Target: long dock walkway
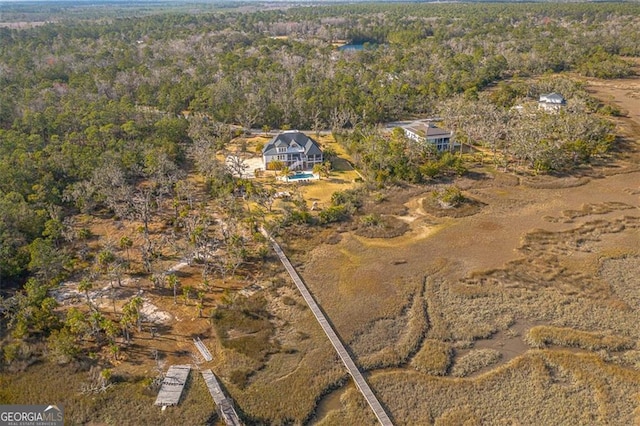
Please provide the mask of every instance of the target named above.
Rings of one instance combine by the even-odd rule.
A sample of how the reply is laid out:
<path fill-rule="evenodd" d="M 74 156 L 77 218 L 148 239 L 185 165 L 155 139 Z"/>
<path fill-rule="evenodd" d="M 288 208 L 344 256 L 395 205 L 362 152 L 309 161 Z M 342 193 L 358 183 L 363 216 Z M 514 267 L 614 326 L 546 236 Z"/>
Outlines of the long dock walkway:
<path fill-rule="evenodd" d="M 376 397 L 336 333 L 295 269 L 288 259 L 279 245 L 269 234 L 265 229 L 261 227 L 260 231 L 271 243 L 280 260 L 291 277 L 314 315 L 335 349 L 354 381 L 356 385 L 364 397 L 382 426 L 393 426 L 393 424 L 382 406 Z"/>
<path fill-rule="evenodd" d="M 216 405 L 218 413 L 227 426 L 242 426 L 242 424 L 237 413 L 234 408 L 233 401 L 225 395 L 220 385 L 211 369 L 200 371 L 212 396 Z"/>

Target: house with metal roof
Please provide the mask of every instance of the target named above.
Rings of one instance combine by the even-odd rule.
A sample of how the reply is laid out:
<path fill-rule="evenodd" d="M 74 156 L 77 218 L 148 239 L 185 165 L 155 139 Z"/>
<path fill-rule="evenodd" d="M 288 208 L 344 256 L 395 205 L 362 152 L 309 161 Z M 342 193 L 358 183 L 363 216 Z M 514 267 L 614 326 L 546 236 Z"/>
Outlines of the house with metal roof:
<path fill-rule="evenodd" d="M 434 145 L 438 151 L 445 151 L 450 149 L 452 145 L 453 132 L 440 128 L 429 122 L 417 121 L 407 126 L 403 127 L 406 136 L 410 139 L 420 143 L 426 143 Z"/>
<path fill-rule="evenodd" d="M 550 93 L 548 94 L 544 94 L 540 95 L 538 103 L 539 108 L 543 109 L 547 111 L 557 111 L 562 107 L 566 106 L 566 100 L 561 94 L 555 93 Z"/>
<path fill-rule="evenodd" d="M 282 132 L 277 135 L 268 142 L 264 147 L 262 151 L 263 162 L 265 169 L 269 169 L 269 163 L 276 161 L 280 162 L 291 170 L 311 170 L 315 164 L 321 164 L 323 161 L 323 154 L 317 142 L 303 133 L 296 130 Z"/>

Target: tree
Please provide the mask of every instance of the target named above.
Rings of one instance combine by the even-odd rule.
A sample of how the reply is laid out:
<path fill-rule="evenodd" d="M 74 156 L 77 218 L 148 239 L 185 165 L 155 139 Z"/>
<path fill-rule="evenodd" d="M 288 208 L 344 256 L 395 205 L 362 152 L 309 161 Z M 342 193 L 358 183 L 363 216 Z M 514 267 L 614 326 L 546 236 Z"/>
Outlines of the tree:
<path fill-rule="evenodd" d="M 282 161 L 278 160 L 270 161 L 267 165 L 267 169 L 275 171 L 277 177 L 278 171 L 279 171 L 284 169 L 285 165 Z"/>
<path fill-rule="evenodd" d="M 61 327 L 60 320 L 55 313 L 57 305 L 56 300 L 48 295 L 49 286 L 38 279 L 30 278 L 25 284 L 22 291 L 5 300 L 4 304 L 5 314 L 8 319 L 8 327 L 11 331 L 12 336 L 16 338 L 23 338 L 32 335 L 46 335 L 52 331 Z"/>
<path fill-rule="evenodd" d="M 78 289 L 79 291 L 84 293 L 85 295 L 87 305 L 90 310 L 94 310 L 96 309 L 93 304 L 90 297 L 89 293 L 93 287 L 91 280 L 85 277 L 78 284 Z"/>
<path fill-rule="evenodd" d="M 174 274 L 170 274 L 167 278 L 167 282 L 169 286 L 173 289 L 174 304 L 177 304 L 177 289 L 180 283 L 176 275 Z"/>
<path fill-rule="evenodd" d="M 327 161 L 323 163 L 318 163 L 314 165 L 313 169 L 313 173 L 326 178 L 330 178 L 331 169 L 332 167 L 330 162 L 328 161 Z"/>
<path fill-rule="evenodd" d="M 88 321 L 86 314 L 77 308 L 70 308 L 66 313 L 65 323 L 64 327 L 68 329 L 71 334 L 77 338 L 83 339 L 91 333 L 91 327 Z"/>
<path fill-rule="evenodd" d="M 197 293 L 197 301 L 196 306 L 198 310 L 198 317 L 201 318 L 204 305 L 204 300 L 205 292 L 201 290 L 200 289 Z"/>
<path fill-rule="evenodd" d="M 191 286 L 184 286 L 183 289 L 183 297 L 185 304 L 187 306 L 189 299 L 190 301 L 191 293 L 193 289 Z"/>
<path fill-rule="evenodd" d="M 127 260 L 127 264 L 130 264 L 130 250 L 133 245 L 133 241 L 130 237 L 126 236 L 122 236 L 119 241 L 119 245 L 121 249 L 126 251 Z"/>
<path fill-rule="evenodd" d="M 238 178 L 242 178 L 244 177 L 249 166 L 246 163 L 243 159 L 238 156 L 234 155 L 229 155 L 226 160 L 226 164 L 230 172 L 234 177 Z"/>
<path fill-rule="evenodd" d="M 113 252 L 110 249 L 106 248 L 99 253 L 96 260 L 96 266 L 100 272 L 107 276 L 110 284 L 111 296 L 113 308 L 113 312 L 116 313 L 116 296 L 114 283 L 114 279 L 117 276 L 118 283 L 120 280 L 119 270 L 117 267 L 117 258 Z"/>
<path fill-rule="evenodd" d="M 316 174 L 320 176 L 323 173 L 324 169 L 323 164 L 318 163 L 314 165 L 312 170 L 314 174 Z"/>
<path fill-rule="evenodd" d="M 59 330 L 53 330 L 47 340 L 47 348 L 49 357 L 58 363 L 63 364 L 67 363 L 75 357 L 79 352 L 79 348 L 71 331 L 68 328 L 64 327 Z"/>
<path fill-rule="evenodd" d="M 37 276 L 42 278 L 45 282 L 49 282 L 60 279 L 64 271 L 64 266 L 69 258 L 63 250 L 56 249 L 51 241 L 46 239 L 36 238 L 29 246 L 30 260 L 28 266 L 29 270 Z"/>
<path fill-rule="evenodd" d="M 140 248 L 144 268 L 147 273 L 151 271 L 151 263 L 154 252 L 154 246 L 150 234 L 149 225 L 152 219 L 154 211 L 158 206 L 158 202 L 154 196 L 153 189 L 146 187 L 135 192 L 131 199 L 132 217 L 141 221 L 143 225 L 141 231 L 144 241 Z"/>
<path fill-rule="evenodd" d="M 275 189 L 262 186 L 257 188 L 252 195 L 252 199 L 256 201 L 259 205 L 267 209 L 268 212 L 271 212 L 273 204 L 275 201 L 275 193 L 276 193 Z"/>
<path fill-rule="evenodd" d="M 135 296 L 128 302 L 123 306 L 122 311 L 122 315 L 120 320 L 120 324 L 122 328 L 124 337 L 127 343 L 130 342 L 130 327 L 135 324 L 137 326 L 139 333 L 141 330 L 141 311 L 143 304 L 143 299 L 139 296 Z"/>
<path fill-rule="evenodd" d="M 109 350 L 113 356 L 115 361 L 119 360 L 118 359 L 118 355 L 120 352 L 120 348 L 117 343 L 113 342 L 114 343 L 109 344 Z"/>

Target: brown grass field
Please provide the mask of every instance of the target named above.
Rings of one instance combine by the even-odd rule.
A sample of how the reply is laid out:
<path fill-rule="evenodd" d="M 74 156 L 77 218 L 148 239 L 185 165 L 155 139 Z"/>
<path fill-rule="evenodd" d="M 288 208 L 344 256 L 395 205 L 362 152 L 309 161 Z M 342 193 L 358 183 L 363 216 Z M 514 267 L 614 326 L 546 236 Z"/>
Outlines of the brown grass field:
<path fill-rule="evenodd" d="M 380 215 L 397 230 L 382 238 L 358 231 L 358 223 L 309 231 L 293 229 L 280 235 L 285 249 L 367 377 L 396 425 L 506 425 L 573 424 L 640 425 L 640 126 L 639 78 L 609 81 L 589 81 L 594 96 L 622 107 L 629 116 L 616 119 L 619 142 L 611 157 L 577 176 L 555 177 L 516 176 L 480 166 L 454 183 L 474 202 L 473 210 L 439 215 L 428 201 L 434 186 L 394 188 L 380 193 L 378 202 L 365 204 L 363 213 Z M 89 373 L 84 366 L 36 364 L 22 373 L 0 375 L 0 403 L 61 402 L 71 424 L 141 424 L 190 424 L 220 424 L 201 376 L 194 369 L 181 404 L 162 412 L 152 404 L 156 396 L 144 386 L 157 372 L 151 350 L 158 349 L 163 369 L 174 363 L 194 363 L 192 337 L 199 334 L 215 358 L 199 366 L 212 369 L 221 380 L 247 424 L 373 425 L 377 422 L 280 264 L 272 256 L 265 264 L 254 265 L 251 276 L 215 280 L 204 301 L 206 315 L 231 291 L 237 310 L 220 316 L 214 328 L 208 319 L 199 317 L 194 303 L 174 303 L 170 290 L 145 292 L 148 301 L 170 316 L 159 327 L 159 337 L 152 338 L 146 327 L 123 352 L 120 360 L 110 363 L 118 382 L 104 393 L 89 397 L 78 392 Z M 325 208 L 333 192 L 353 187 L 357 176 L 345 160 L 327 179 L 298 187 L 310 207 L 313 201 Z M 104 223 L 89 224 L 101 245 L 107 234 L 115 243 L 126 229 L 116 231 Z M 199 270 L 195 267 L 180 270 L 181 285 L 201 286 Z M 236 290 L 258 283 L 262 289 L 248 298 Z M 167 253 L 161 267 L 167 269 L 179 260 L 179 253 Z M 250 153 L 265 138 L 248 140 Z M 328 137 L 319 140 L 345 155 Z M 126 283 L 122 295 L 133 293 L 135 285 Z"/>
<path fill-rule="evenodd" d="M 407 210 L 401 216 L 411 227 L 403 236 L 390 239 L 368 239 L 344 232 L 338 244 L 316 246 L 305 266 L 304 277 L 361 363 L 387 350 L 381 339 L 395 346 L 400 334 L 398 321 L 426 276 L 425 300 L 428 328 L 417 350 L 391 368 L 370 370 L 371 384 L 397 424 L 640 424 L 640 369 L 638 346 L 640 338 L 640 173 L 638 169 L 640 141 L 640 79 L 591 82 L 593 94 L 624 109 L 628 116 L 616 120 L 622 151 L 613 162 L 598 164 L 587 175 L 560 177 L 518 177 L 511 179 L 491 169 L 479 170 L 474 179 L 462 178 L 457 183 L 464 193 L 484 205 L 473 215 L 457 218 L 431 214 L 424 202 L 429 199 L 429 191 L 393 195 L 388 202 L 402 202 Z M 341 406 L 326 412 L 318 425 L 376 424 L 363 399 L 351 388 L 340 395 Z"/>

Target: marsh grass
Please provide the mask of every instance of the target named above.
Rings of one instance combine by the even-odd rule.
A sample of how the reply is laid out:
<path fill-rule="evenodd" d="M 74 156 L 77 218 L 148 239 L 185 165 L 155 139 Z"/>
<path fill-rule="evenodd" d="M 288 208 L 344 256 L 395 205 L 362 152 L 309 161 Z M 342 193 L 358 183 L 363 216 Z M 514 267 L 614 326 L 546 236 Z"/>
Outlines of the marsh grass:
<path fill-rule="evenodd" d="M 502 356 L 499 351 L 492 349 L 475 349 L 477 350 L 472 350 L 455 361 L 450 374 L 455 377 L 465 377 L 478 371 L 485 367 L 492 365 L 498 362 Z"/>
<path fill-rule="evenodd" d="M 269 320 L 269 313 L 265 310 L 266 302 L 260 297 L 254 296 L 250 298 L 238 298 L 231 307 L 224 309 L 218 309 L 212 317 L 212 322 L 215 327 L 217 334 L 221 339 L 223 346 L 260 361 L 268 354 L 278 349 L 277 345 L 272 341 L 271 337 L 274 331 L 274 326 Z"/>
<path fill-rule="evenodd" d="M 398 237 L 406 233 L 409 229 L 409 225 L 397 218 L 392 216 L 381 216 L 373 214 L 361 216 L 359 225 L 355 232 L 356 235 L 363 236 L 369 238 L 391 238 Z"/>
<path fill-rule="evenodd" d="M 363 368 L 368 369 L 376 367 L 384 367 L 395 366 L 403 364 L 417 351 L 428 329 L 428 322 L 424 306 L 424 296 L 421 294 L 415 296 L 409 312 L 406 328 L 401 334 L 396 344 L 392 346 L 387 346 L 381 351 L 369 357 L 363 358 L 360 362 Z"/>
<path fill-rule="evenodd" d="M 586 185 L 591 179 L 588 177 L 568 177 L 560 178 L 555 176 L 541 175 L 533 176 L 522 179 L 522 184 L 534 189 L 552 189 L 571 188 Z"/>
<path fill-rule="evenodd" d="M 532 350 L 489 372 L 470 378 L 439 377 L 408 372 L 382 372 L 372 375 L 370 381 L 372 386 L 393 415 L 397 424 L 473 424 L 587 424 L 591 425 L 632 424 L 638 419 L 638 405 L 640 372 L 604 361 L 601 357 L 595 354 L 575 353 L 564 350 Z M 360 396 L 346 391 L 342 399 L 345 408 L 331 417 L 331 421 L 323 424 L 374 424 L 365 422 L 354 399 Z M 408 404 L 408 395 L 419 402 Z"/>
<path fill-rule="evenodd" d="M 368 256 L 366 243 L 351 237 L 346 228 L 339 244 L 317 248 L 314 255 L 332 255 L 336 264 L 320 265 L 306 258 L 309 246 L 336 231 L 330 230 L 305 234 L 288 245 L 296 265 L 305 265 L 303 276 L 364 369 L 410 365 L 405 374 L 385 371 L 369 373 L 371 385 L 398 424 L 454 424 L 467 422 L 479 424 L 605 424 L 610 418 L 631 425 L 638 387 L 637 356 L 633 350 L 612 353 L 580 354 L 552 349 L 530 350 L 505 364 L 488 369 L 499 362 L 500 353 L 494 349 L 475 350 L 471 347 L 478 338 L 489 338 L 499 330 L 508 335 L 514 324 L 553 323 L 556 328 L 600 331 L 611 330 L 611 335 L 640 339 L 638 310 L 628 308 L 638 303 L 637 290 L 630 290 L 637 274 L 632 256 L 629 260 L 598 258 L 594 253 L 607 253 L 603 241 L 639 227 L 637 218 L 630 216 L 618 219 L 603 218 L 561 232 L 533 231 L 523 237 L 519 251 L 523 258 L 498 268 L 477 272 L 460 281 L 449 281 L 445 275 L 433 274 L 421 293 L 413 277 L 393 282 L 380 279 L 381 265 L 362 265 Z M 327 391 L 348 378 L 328 343 L 291 285 L 283 285 L 267 298 L 267 308 L 276 327 L 272 339 L 278 341 L 280 351 L 269 353 L 241 387 L 230 382 L 229 388 L 249 423 L 303 423 L 313 411 L 316 401 Z M 329 413 L 319 424 L 376 424 L 359 393 L 349 390 L 342 395 L 343 408 Z M 226 358 L 222 370 L 228 375 L 255 361 L 225 347 Z M 446 363 L 453 349 L 463 353 L 452 367 Z M 585 255 L 583 264 L 567 262 L 578 255 Z M 608 284 L 616 279 L 620 287 Z M 453 376 L 438 376 L 449 371 Z M 627 252 L 617 250 L 616 257 Z M 287 353 L 284 348 L 296 348 Z"/>
<path fill-rule="evenodd" d="M 450 343 L 431 339 L 427 339 L 423 343 L 421 348 L 411 361 L 411 366 L 417 370 L 428 374 L 440 376 L 446 375 L 451 364 L 453 352 L 453 349 Z"/>
<path fill-rule="evenodd" d="M 461 407 L 452 409 L 446 412 L 441 416 L 435 419 L 434 426 L 447 426 L 451 425 L 472 426 L 479 426 L 482 424 L 478 416 L 473 413 L 469 407 Z"/>
<path fill-rule="evenodd" d="M 93 394 L 80 394 L 81 384 L 87 380 L 89 372 L 78 371 L 71 365 L 60 366 L 47 363 L 40 363 L 29 368 L 29 374 L 3 374 L 0 378 L 11 396 L 7 403 L 16 404 L 40 404 L 44 402 L 63 405 L 65 413 L 65 424 L 138 424 L 142 418 L 145 424 L 164 425 L 187 424 L 206 424 L 215 412 L 214 406 L 203 379 L 196 370 L 192 369 L 179 406 L 167 408 L 163 413 L 159 407 L 154 406 L 155 394 L 151 395 L 146 392 L 146 382 L 143 377 L 119 376 L 116 384 L 104 392 Z"/>
<path fill-rule="evenodd" d="M 534 348 L 543 348 L 550 345 L 572 347 L 593 351 L 604 350 L 616 352 L 633 348 L 635 345 L 635 340 L 625 337 L 577 330 L 572 328 L 565 328 L 549 326 L 537 326 L 531 328 L 527 333 L 524 341 Z"/>
<path fill-rule="evenodd" d="M 277 280 L 278 284 L 266 289 L 261 296 L 263 300 L 259 309 L 269 313 L 268 321 L 273 328 L 269 341 L 272 349 L 259 360 L 224 344 L 215 359 L 216 365 L 214 371 L 220 375 L 230 394 L 248 424 L 277 424 L 302 423 L 312 415 L 317 401 L 327 390 L 346 380 L 347 373 L 324 334 L 299 294 L 286 280 Z M 237 326 L 231 321 L 232 331 Z M 249 320 L 248 325 L 255 324 Z"/>

